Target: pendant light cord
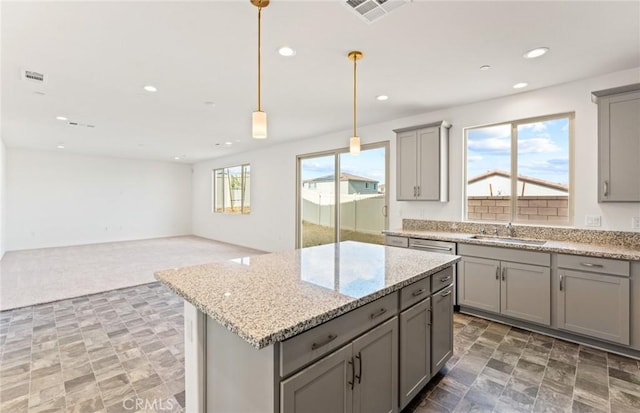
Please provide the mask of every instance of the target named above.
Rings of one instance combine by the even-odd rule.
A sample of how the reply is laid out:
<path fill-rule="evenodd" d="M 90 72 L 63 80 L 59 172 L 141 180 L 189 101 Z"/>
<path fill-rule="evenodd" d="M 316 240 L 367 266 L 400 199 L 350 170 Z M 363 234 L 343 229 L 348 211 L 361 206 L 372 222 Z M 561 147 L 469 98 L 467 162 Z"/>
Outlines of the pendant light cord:
<path fill-rule="evenodd" d="M 257 110 L 261 112 L 261 17 L 262 7 L 258 7 L 258 54 L 257 58 L 258 64 L 258 78 L 257 82 L 258 86 L 258 91 L 257 96 L 258 102 L 258 106 Z"/>
<path fill-rule="evenodd" d="M 356 74 L 357 58 L 354 57 L 354 76 L 353 97 L 353 136 L 355 137 L 357 136 L 356 127 L 356 123 L 357 103 L 356 93 L 357 91 L 356 87 L 357 81 Z"/>

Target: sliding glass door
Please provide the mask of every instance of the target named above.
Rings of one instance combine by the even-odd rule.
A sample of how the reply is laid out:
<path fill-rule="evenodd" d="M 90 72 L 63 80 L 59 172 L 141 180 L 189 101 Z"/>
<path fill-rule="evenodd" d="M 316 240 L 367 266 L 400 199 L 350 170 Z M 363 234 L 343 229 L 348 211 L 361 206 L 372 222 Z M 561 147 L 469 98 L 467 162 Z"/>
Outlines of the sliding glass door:
<path fill-rule="evenodd" d="M 297 243 L 298 247 L 305 247 L 349 240 L 383 244 L 384 240 L 382 233 L 387 224 L 387 213 L 388 143 L 364 145 L 359 155 L 352 155 L 345 149 L 298 156 L 298 230 Z"/>

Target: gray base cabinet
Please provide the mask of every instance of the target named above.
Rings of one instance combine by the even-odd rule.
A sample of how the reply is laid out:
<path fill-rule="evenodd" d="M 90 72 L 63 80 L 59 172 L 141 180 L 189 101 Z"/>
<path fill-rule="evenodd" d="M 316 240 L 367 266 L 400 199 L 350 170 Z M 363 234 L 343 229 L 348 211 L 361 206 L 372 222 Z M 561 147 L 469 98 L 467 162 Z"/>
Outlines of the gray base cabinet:
<path fill-rule="evenodd" d="M 550 268 L 531 265 L 503 262 L 501 266 L 501 289 L 500 312 L 504 315 L 546 325 L 551 325 L 551 281 Z"/>
<path fill-rule="evenodd" d="M 287 379 L 281 382 L 281 411 L 289 413 L 323 413 L 327 412 L 382 413 L 396 412 L 398 404 L 398 366 L 397 361 L 398 319 L 395 317 L 345 346 Z"/>
<path fill-rule="evenodd" d="M 427 298 L 414 306 L 400 313 L 400 409 L 404 408 L 431 378 L 431 299 Z"/>
<path fill-rule="evenodd" d="M 492 312 L 500 312 L 500 261 L 471 257 L 463 257 L 459 265 L 459 281 L 458 299 L 460 304 Z"/>
<path fill-rule="evenodd" d="M 442 369 L 453 353 L 453 286 L 450 286 L 432 296 L 432 319 L 431 368 L 431 376 L 433 376 Z"/>

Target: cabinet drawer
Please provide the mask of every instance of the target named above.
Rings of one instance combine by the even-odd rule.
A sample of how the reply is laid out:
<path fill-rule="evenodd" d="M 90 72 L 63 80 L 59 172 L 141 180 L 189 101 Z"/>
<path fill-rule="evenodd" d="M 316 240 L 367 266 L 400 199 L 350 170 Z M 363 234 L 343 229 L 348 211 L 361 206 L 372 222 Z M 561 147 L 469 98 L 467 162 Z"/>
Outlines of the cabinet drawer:
<path fill-rule="evenodd" d="M 422 279 L 403 288 L 400 292 L 400 305 L 401 311 L 406 309 L 422 300 L 426 298 L 430 295 L 431 291 L 431 284 L 430 277 L 426 277 Z M 436 276 L 441 273 L 432 275 Z"/>
<path fill-rule="evenodd" d="M 406 248 L 408 247 L 409 241 L 408 237 L 394 236 L 390 235 L 386 235 L 385 238 L 385 244 L 389 246 L 403 247 Z"/>
<path fill-rule="evenodd" d="M 282 342 L 280 346 L 280 376 L 284 377 L 346 343 L 361 334 L 388 319 L 398 314 L 398 293 L 395 292 L 338 317 L 289 339 Z"/>
<path fill-rule="evenodd" d="M 558 254 L 558 267 L 563 268 L 572 269 L 580 271 L 603 273 L 628 277 L 630 272 L 630 264 L 628 261 L 600 258 L 561 254 Z"/>
<path fill-rule="evenodd" d="M 431 291 L 436 292 L 449 285 L 453 284 L 453 267 L 449 267 L 431 276 Z"/>
<path fill-rule="evenodd" d="M 458 246 L 458 255 L 470 256 L 484 258 L 534 265 L 545 266 L 549 267 L 551 264 L 551 255 L 548 253 L 504 247 L 497 247 L 469 244 L 464 244 L 460 243 Z"/>

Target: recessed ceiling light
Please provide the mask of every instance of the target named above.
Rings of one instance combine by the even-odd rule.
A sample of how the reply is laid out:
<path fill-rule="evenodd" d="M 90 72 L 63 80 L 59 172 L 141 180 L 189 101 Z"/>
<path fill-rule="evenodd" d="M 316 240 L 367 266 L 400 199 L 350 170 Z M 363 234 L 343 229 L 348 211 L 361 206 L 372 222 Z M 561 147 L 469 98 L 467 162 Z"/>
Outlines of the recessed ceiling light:
<path fill-rule="evenodd" d="M 524 82 L 521 82 L 514 85 L 513 86 L 514 89 L 519 89 L 524 88 L 528 86 L 528 83 Z"/>
<path fill-rule="evenodd" d="M 376 98 L 378 101 L 385 101 L 389 99 L 390 98 L 386 95 L 380 95 L 376 96 Z"/>
<path fill-rule="evenodd" d="M 278 53 L 282 56 L 289 57 L 294 56 L 296 55 L 296 51 L 290 47 L 286 46 L 285 46 L 278 48 Z"/>
<path fill-rule="evenodd" d="M 490 69 L 492 67 L 489 65 L 484 65 L 479 68 L 481 71 L 485 71 Z"/>
<path fill-rule="evenodd" d="M 232 142 L 228 141 L 224 143 L 226 144 L 225 145 L 229 146 L 233 144 Z"/>
<path fill-rule="evenodd" d="M 523 57 L 528 59 L 535 58 L 542 56 L 548 52 L 550 48 L 546 47 L 539 47 L 528 51 L 523 55 Z"/>
<path fill-rule="evenodd" d="M 65 147 L 64 145 L 60 144 L 58 146 L 57 144 L 57 149 L 64 149 Z"/>
<path fill-rule="evenodd" d="M 143 87 L 145 91 L 150 92 L 157 92 L 157 88 L 155 86 L 151 85 L 147 85 Z"/>
<path fill-rule="evenodd" d="M 174 156 L 174 158 L 172 159 L 176 160 L 180 160 L 180 157 L 178 156 Z"/>
<path fill-rule="evenodd" d="M 56 119 L 62 121 L 67 121 L 68 119 L 67 117 L 61 116 L 56 116 Z"/>

